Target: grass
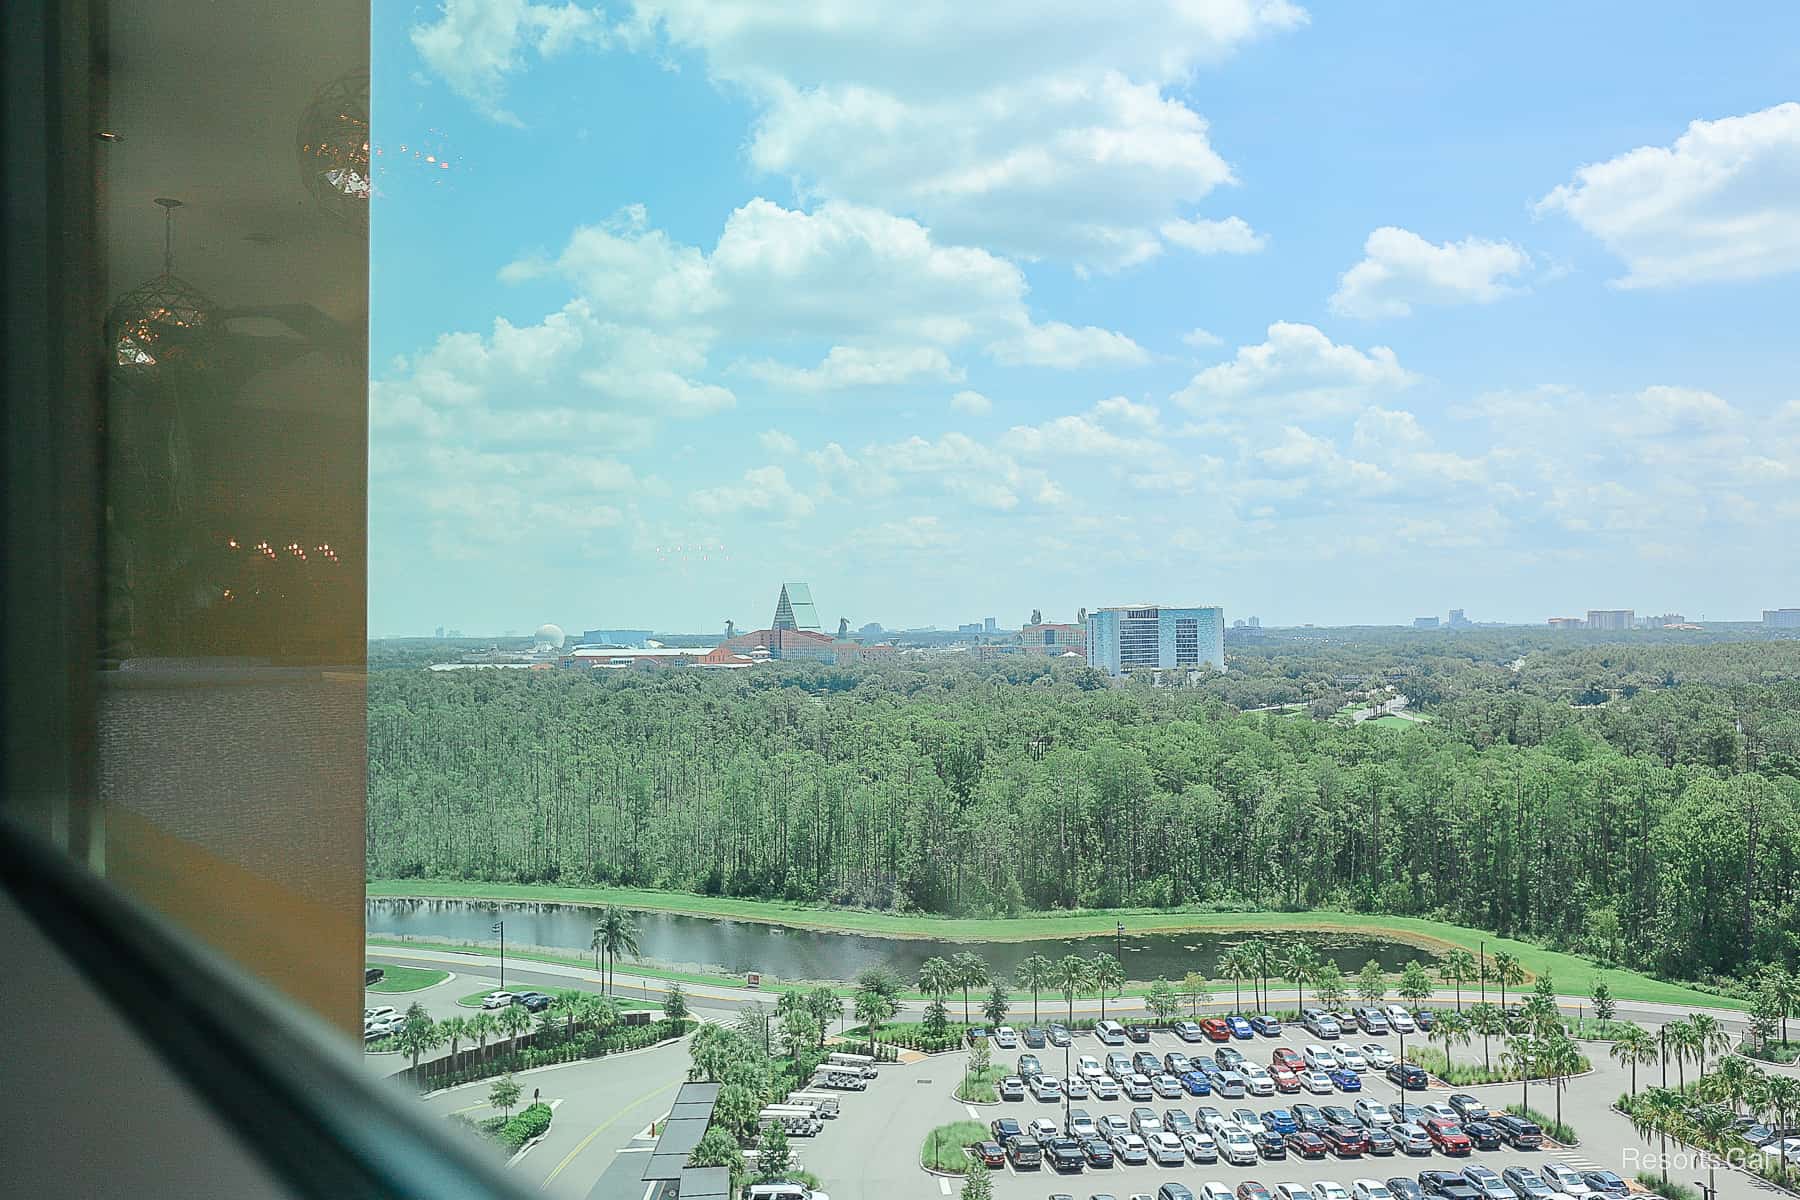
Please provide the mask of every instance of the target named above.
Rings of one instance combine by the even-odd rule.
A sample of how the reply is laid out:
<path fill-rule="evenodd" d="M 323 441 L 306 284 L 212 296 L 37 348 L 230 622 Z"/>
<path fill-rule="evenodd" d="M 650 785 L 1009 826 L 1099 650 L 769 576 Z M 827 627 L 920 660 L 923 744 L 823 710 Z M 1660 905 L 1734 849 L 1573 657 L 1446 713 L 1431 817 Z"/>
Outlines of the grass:
<path fill-rule="evenodd" d="M 422 990 L 436 985 L 449 978 L 451 972 L 438 969 L 383 965 L 384 977 L 379 981 L 365 989 L 376 993 L 402 993 Z"/>
<path fill-rule="evenodd" d="M 1701 1200 L 1700 1193 L 1693 1187 L 1671 1180 L 1664 1184 L 1659 1172 L 1647 1170 L 1639 1172 L 1636 1176 L 1636 1182 L 1658 1195 L 1665 1197 L 1669 1200 Z"/>
<path fill-rule="evenodd" d="M 666 891 L 603 887 L 590 888 L 420 880 L 375 880 L 367 884 L 369 897 L 419 897 L 601 905 L 610 903 L 632 908 L 880 936 L 941 938 L 947 940 L 1035 940 L 1109 934 L 1121 922 L 1129 933 L 1201 931 L 1232 932 L 1349 932 L 1378 935 L 1441 952 L 1451 948 L 1512 954 L 1532 978 L 1551 973 L 1561 995 L 1585 997 L 1602 978 L 1615 999 L 1738 1010 L 1749 1002 L 1619 968 L 1604 968 L 1585 958 L 1471 928 L 1419 918 L 1318 910 L 1309 912 L 1166 910 L 1132 909 L 1045 913 L 1009 918 L 977 919 L 891 913 L 808 904 L 706 896 Z M 633 966 L 632 974 L 716 985 L 728 977 Z M 453 949 L 478 948 L 444 943 L 370 940 L 375 945 L 433 945 Z M 512 957 L 584 964 L 579 956 L 508 955 Z"/>
<path fill-rule="evenodd" d="M 989 1129 L 979 1121 L 963 1120 L 939 1126 L 931 1131 L 924 1140 L 921 1151 L 921 1162 L 926 1168 L 960 1175 L 966 1173 L 969 1161 L 964 1147 L 990 1138 Z"/>
<path fill-rule="evenodd" d="M 995 1085 L 1009 1073 L 1004 1066 L 993 1065 L 980 1072 L 967 1072 L 955 1091 L 955 1098 L 961 1101 L 975 1103 L 991 1103 L 999 1100 Z"/>
<path fill-rule="evenodd" d="M 1536 1123 L 1544 1132 L 1546 1136 L 1566 1146 L 1572 1147 L 1580 1144 L 1579 1137 L 1573 1127 L 1558 1121 L 1552 1116 L 1535 1109 L 1516 1104 L 1510 1104 L 1505 1107 L 1505 1112 Z"/>
<path fill-rule="evenodd" d="M 1584 1017 L 1578 1020 L 1563 1019 L 1563 1026 L 1571 1036 L 1578 1039 L 1610 1042 L 1615 1041 L 1624 1034 L 1632 1030 L 1642 1028 L 1633 1022 L 1618 1020 L 1601 1021 L 1592 1017 Z"/>
<path fill-rule="evenodd" d="M 1516 1072 L 1496 1066 L 1489 1068 L 1474 1058 L 1447 1065 L 1444 1052 L 1434 1047 L 1409 1045 L 1407 1051 L 1408 1060 L 1423 1068 L 1432 1075 L 1453 1086 L 1469 1086 L 1492 1083 L 1517 1082 L 1521 1079 Z M 1584 1071 L 1591 1069 L 1591 1062 L 1583 1055 L 1578 1069 Z M 1501 1039 L 1493 1039 L 1497 1045 Z"/>

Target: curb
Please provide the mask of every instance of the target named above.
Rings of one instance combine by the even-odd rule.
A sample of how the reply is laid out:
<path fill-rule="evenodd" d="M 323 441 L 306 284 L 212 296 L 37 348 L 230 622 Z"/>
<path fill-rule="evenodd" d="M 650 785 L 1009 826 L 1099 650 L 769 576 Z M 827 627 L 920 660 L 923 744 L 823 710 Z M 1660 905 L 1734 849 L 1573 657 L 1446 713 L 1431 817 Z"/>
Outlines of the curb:
<path fill-rule="evenodd" d="M 374 991 L 370 988 L 365 988 L 366 992 L 373 991 L 373 994 L 380 996 L 392 996 L 413 994 L 441 986 L 456 979 L 456 973 L 452 971 L 447 971 L 444 979 L 420 987 L 401 990 Z"/>

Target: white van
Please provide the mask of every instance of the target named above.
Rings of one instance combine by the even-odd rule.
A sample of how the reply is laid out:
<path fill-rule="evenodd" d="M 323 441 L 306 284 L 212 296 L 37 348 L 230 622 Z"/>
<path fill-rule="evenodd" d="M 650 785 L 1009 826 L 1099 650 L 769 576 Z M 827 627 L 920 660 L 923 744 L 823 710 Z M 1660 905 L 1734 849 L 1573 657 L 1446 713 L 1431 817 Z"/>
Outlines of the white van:
<path fill-rule="evenodd" d="M 745 1200 L 830 1200 L 826 1192 L 812 1190 L 802 1183 L 796 1182 L 769 1182 L 750 1185 L 744 1192 Z"/>
<path fill-rule="evenodd" d="M 1108 1045 L 1123 1045 L 1126 1040 L 1126 1034 L 1122 1023 L 1109 1019 L 1105 1019 L 1096 1023 L 1094 1029 L 1095 1035 L 1101 1043 Z"/>
<path fill-rule="evenodd" d="M 838 1116 L 840 1109 L 840 1100 L 838 1096 L 823 1092 L 807 1091 L 797 1091 L 790 1094 L 787 1099 L 789 1103 L 815 1106 L 820 1116 L 833 1117 Z"/>
<path fill-rule="evenodd" d="M 834 1052 L 827 1056 L 826 1064 L 837 1069 L 861 1073 L 866 1078 L 875 1078 L 878 1074 L 875 1058 L 867 1055 L 839 1052 Z"/>

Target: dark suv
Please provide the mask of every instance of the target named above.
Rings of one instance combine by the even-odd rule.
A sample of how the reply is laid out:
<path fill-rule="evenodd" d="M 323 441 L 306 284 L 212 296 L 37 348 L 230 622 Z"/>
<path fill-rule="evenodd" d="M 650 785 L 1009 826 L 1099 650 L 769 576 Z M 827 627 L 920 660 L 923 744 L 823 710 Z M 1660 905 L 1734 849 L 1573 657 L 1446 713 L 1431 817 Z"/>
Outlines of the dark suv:
<path fill-rule="evenodd" d="M 1536 1123 L 1508 1114 L 1500 1114 L 1490 1118 L 1490 1123 L 1504 1142 L 1513 1149 L 1539 1149 L 1543 1143 L 1543 1131 Z"/>
<path fill-rule="evenodd" d="M 1341 1158 L 1359 1157 L 1368 1151 L 1369 1146 L 1367 1134 L 1362 1128 L 1330 1123 L 1321 1135 L 1334 1154 Z"/>
<path fill-rule="evenodd" d="M 1388 1079 L 1404 1090 L 1424 1090 L 1428 1085 L 1428 1074 L 1420 1067 L 1414 1064 L 1396 1062 L 1393 1066 L 1387 1067 L 1385 1074 Z"/>
<path fill-rule="evenodd" d="M 1132 1042 L 1141 1044 L 1150 1042 L 1150 1031 L 1148 1027 L 1140 1023 L 1133 1023 L 1125 1026 L 1125 1032 L 1128 1039 Z"/>
<path fill-rule="evenodd" d="M 1035 1168 L 1041 1166 L 1043 1158 L 1043 1151 L 1039 1142 L 1028 1136 L 1020 1136 L 1012 1139 L 1006 1144 L 1008 1155 L 1015 1169 Z"/>

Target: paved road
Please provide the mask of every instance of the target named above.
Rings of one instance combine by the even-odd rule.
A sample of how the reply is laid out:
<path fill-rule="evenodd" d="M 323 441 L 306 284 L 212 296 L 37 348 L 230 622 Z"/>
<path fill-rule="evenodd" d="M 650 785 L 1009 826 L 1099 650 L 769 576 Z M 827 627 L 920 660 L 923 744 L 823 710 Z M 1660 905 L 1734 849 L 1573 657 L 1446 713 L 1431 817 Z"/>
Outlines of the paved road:
<path fill-rule="evenodd" d="M 690 1065 L 685 1041 L 639 1052 L 520 1073 L 514 1077 L 525 1091 L 521 1103 L 529 1103 L 535 1090 L 555 1108 L 552 1126 L 546 1138 L 508 1166 L 524 1185 L 567 1200 L 582 1200 L 615 1162 L 634 1184 L 643 1164 L 641 1150 L 632 1149 L 637 1136 L 666 1112 Z M 496 1114 L 486 1099 L 491 1079 L 431 1095 L 419 1101 L 427 1110 L 448 1120 L 454 1112 L 478 1119 Z M 642 1192 L 641 1185 L 629 1190 L 632 1196 Z"/>

